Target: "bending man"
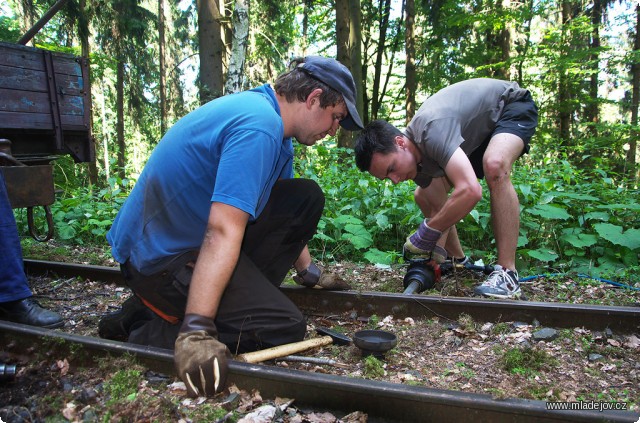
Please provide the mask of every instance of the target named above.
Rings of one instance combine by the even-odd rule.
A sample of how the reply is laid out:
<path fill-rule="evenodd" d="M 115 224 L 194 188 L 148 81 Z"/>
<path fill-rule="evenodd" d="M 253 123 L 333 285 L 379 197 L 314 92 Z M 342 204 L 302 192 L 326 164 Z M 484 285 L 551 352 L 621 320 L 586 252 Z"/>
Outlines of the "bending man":
<path fill-rule="evenodd" d="M 403 133 L 386 121 L 371 122 L 358 137 L 355 150 L 357 167 L 380 179 L 390 179 L 394 184 L 410 179 L 419 184 L 413 197 L 426 218 L 416 232 L 406 239 L 405 251 L 416 256 L 430 257 L 441 263 L 449 254 L 453 259 L 464 260 L 465 256 L 457 235 L 455 224 L 467 215 L 482 198 L 482 189 L 477 179 L 485 177 L 490 194 L 492 223 L 497 249 L 497 266 L 487 280 L 475 289 L 475 294 L 500 298 L 517 298 L 520 294 L 515 258 L 519 228 L 519 202 L 510 178 L 512 167 L 517 158 L 529 151 L 529 143 L 537 125 L 537 109 L 528 91 L 519 87 L 518 83 L 484 78 L 478 78 L 457 83 L 441 90 L 426 100 Z"/>

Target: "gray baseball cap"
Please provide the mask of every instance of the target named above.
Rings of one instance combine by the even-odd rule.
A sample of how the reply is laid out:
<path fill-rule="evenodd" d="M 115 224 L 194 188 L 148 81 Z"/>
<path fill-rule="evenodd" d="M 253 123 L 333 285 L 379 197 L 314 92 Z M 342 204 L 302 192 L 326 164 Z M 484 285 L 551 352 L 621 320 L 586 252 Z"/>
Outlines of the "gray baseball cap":
<path fill-rule="evenodd" d="M 349 70 L 341 63 L 334 59 L 317 56 L 306 56 L 303 62 L 297 66 L 314 78 L 319 80 L 338 92 L 342 94 L 344 100 L 349 113 L 349 115 L 340 121 L 340 125 L 344 128 L 351 131 L 362 130 L 364 126 L 357 111 L 356 104 L 356 96 L 357 94 L 354 80 Z"/>

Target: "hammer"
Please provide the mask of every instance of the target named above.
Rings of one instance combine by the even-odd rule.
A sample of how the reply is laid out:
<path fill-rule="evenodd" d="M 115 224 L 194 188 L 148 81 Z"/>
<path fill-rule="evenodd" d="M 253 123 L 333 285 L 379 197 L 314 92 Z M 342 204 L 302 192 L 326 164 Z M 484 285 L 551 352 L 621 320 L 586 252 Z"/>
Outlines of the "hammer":
<path fill-rule="evenodd" d="M 325 336 L 309 339 L 302 341 L 281 345 L 262 350 L 240 354 L 235 357 L 236 360 L 249 363 L 257 363 L 282 357 L 298 353 L 309 349 L 327 345 L 334 343 L 337 345 L 347 345 L 352 341 L 349 337 L 327 328 L 318 327 L 316 332 Z"/>

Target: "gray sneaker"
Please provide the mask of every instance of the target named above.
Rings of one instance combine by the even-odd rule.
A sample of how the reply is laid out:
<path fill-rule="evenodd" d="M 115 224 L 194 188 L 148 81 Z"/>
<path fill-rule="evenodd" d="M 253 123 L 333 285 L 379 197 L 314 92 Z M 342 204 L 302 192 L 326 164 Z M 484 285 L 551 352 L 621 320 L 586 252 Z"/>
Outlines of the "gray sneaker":
<path fill-rule="evenodd" d="M 518 280 L 519 278 L 517 272 L 506 269 L 499 265 L 495 265 L 495 269 L 489 276 L 486 281 L 474 289 L 475 294 L 490 297 L 505 299 L 516 298 L 520 297 L 521 293 Z"/>

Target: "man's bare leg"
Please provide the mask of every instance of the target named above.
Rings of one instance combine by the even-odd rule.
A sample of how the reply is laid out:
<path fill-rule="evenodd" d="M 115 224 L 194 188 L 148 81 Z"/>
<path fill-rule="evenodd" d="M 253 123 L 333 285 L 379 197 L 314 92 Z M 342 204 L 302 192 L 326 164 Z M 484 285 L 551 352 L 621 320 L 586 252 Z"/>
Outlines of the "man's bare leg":
<path fill-rule="evenodd" d="M 524 145 L 522 138 L 512 134 L 502 133 L 494 136 L 490 141 L 483 158 L 483 165 L 486 179 L 490 194 L 492 225 L 496 242 L 498 258 L 496 262 L 506 269 L 515 270 L 515 254 L 518 240 L 520 219 L 519 201 L 511 181 L 510 176 L 513 164 L 522 152 Z"/>

